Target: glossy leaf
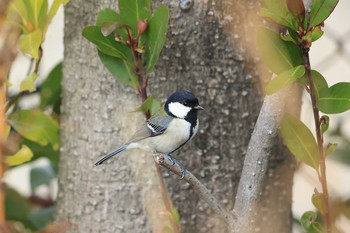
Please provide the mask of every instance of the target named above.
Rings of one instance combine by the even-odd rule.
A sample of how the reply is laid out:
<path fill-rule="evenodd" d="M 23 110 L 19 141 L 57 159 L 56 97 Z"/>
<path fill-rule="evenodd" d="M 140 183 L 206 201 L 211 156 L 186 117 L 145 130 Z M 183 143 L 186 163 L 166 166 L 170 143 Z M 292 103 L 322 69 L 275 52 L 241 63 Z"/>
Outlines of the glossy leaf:
<path fill-rule="evenodd" d="M 337 5 L 339 0 L 314 0 L 312 4 L 310 15 L 310 26 L 313 27 L 320 25 L 320 24 L 326 20 L 333 11 L 336 6 Z"/>
<path fill-rule="evenodd" d="M 324 35 L 323 26 L 319 26 L 321 25 L 317 26 L 313 29 L 312 34 L 312 42 L 316 41 L 317 40 L 322 37 L 323 33 Z"/>
<path fill-rule="evenodd" d="M 36 29 L 36 30 L 30 33 L 22 35 L 19 40 L 19 47 L 22 52 L 29 55 L 34 58 L 37 59 L 38 59 L 39 53 L 39 48 L 42 42 L 43 35 L 41 30 L 40 29 Z"/>
<path fill-rule="evenodd" d="M 127 24 L 128 25 L 132 28 L 132 32 L 135 38 L 137 35 L 137 24 L 139 20 L 145 20 L 149 19 L 151 15 L 150 10 L 150 0 L 132 0 L 134 1 L 126 0 L 119 0 L 118 2 L 119 6 L 119 10 L 121 18 L 123 18 L 123 23 Z"/>
<path fill-rule="evenodd" d="M 310 166 L 318 172 L 319 159 L 318 152 L 318 148 L 315 139 L 313 135 L 307 126 L 297 118 L 293 116 L 286 113 L 282 121 L 280 128 L 280 132 L 282 136 L 284 142 L 288 148 L 294 155 L 297 159 Z"/>
<path fill-rule="evenodd" d="M 120 58 L 124 60 L 128 60 L 127 56 L 124 52 L 124 51 L 121 47 L 126 45 L 122 44 L 110 39 L 109 38 L 102 35 L 101 28 L 98 26 L 90 26 L 83 29 L 83 36 L 91 42 L 95 44 L 99 50 L 100 51 L 105 54 L 110 56 Z"/>
<path fill-rule="evenodd" d="M 57 122 L 52 119 L 52 118 L 41 111 L 37 110 L 19 110 L 9 115 L 8 120 L 11 126 L 19 133 L 24 137 L 28 139 L 36 142 L 43 145 L 51 144 L 54 149 L 58 149 L 59 143 L 59 128 Z"/>
<path fill-rule="evenodd" d="M 6 161 L 9 166 L 14 166 L 22 164 L 26 162 L 30 161 L 33 156 L 33 154 L 31 150 L 27 146 L 23 145 L 22 146 L 22 147 L 16 154 L 12 155 L 6 156 Z"/>
<path fill-rule="evenodd" d="M 36 90 L 36 88 L 35 84 L 34 84 L 39 75 L 37 73 L 33 73 L 27 77 L 23 80 L 22 81 L 20 85 L 20 90 L 21 92 L 26 91 L 32 92 Z"/>
<path fill-rule="evenodd" d="M 106 68 L 110 71 L 112 75 L 125 84 L 129 86 L 134 88 L 138 86 L 139 86 L 138 80 L 136 76 L 132 70 L 129 64 L 124 60 L 115 57 L 109 56 L 99 51 L 98 54 L 102 63 L 104 64 Z"/>
<path fill-rule="evenodd" d="M 62 89 L 61 85 L 62 77 L 62 63 L 60 63 L 54 67 L 51 71 L 46 79 L 42 84 L 40 90 L 40 108 L 44 109 L 45 107 L 56 104 L 60 99 L 61 89 Z"/>
<path fill-rule="evenodd" d="M 30 172 L 30 179 L 31 189 L 33 190 L 41 185 L 45 184 L 49 184 L 56 176 L 56 174 L 51 165 L 52 164 L 50 164 L 43 166 L 33 167 Z"/>
<path fill-rule="evenodd" d="M 143 112 L 145 113 L 149 111 L 152 105 L 152 104 L 154 97 L 152 96 L 148 96 L 146 100 L 138 107 L 132 112 Z"/>
<path fill-rule="evenodd" d="M 286 27 L 291 28 L 296 31 L 298 30 L 298 23 L 293 16 L 289 11 L 287 6 L 286 1 L 267 0 L 263 0 L 263 6 L 260 12 L 261 16 L 265 17 L 278 24 Z"/>
<path fill-rule="evenodd" d="M 317 213 L 316 213 L 312 211 L 306 211 L 302 216 L 300 222 L 302 226 L 306 231 L 308 233 L 322 233 L 324 232 L 320 223 L 318 222 L 317 221 Z"/>
<path fill-rule="evenodd" d="M 298 66 L 293 68 L 278 75 L 270 81 L 267 85 L 265 89 L 265 93 L 268 95 L 270 95 L 282 89 L 291 84 L 300 78 L 305 74 L 305 70 L 304 66 Z"/>
<path fill-rule="evenodd" d="M 323 90 L 319 93 L 319 97 L 317 101 L 317 106 L 321 112 L 328 114 L 332 114 L 344 112 L 350 109 L 350 83 L 341 82 L 334 85 L 327 89 L 321 89 Z"/>
<path fill-rule="evenodd" d="M 101 26 L 103 23 L 108 22 L 114 23 L 117 22 L 121 22 L 123 21 L 121 17 L 118 13 L 113 10 L 109 8 L 106 8 L 99 12 L 96 22 L 96 26 Z"/>
<path fill-rule="evenodd" d="M 257 45 L 263 60 L 267 65 L 274 73 L 279 74 L 285 71 L 292 69 L 292 68 L 303 64 L 303 59 L 301 51 L 298 46 L 291 42 L 288 42 L 281 39 L 279 34 L 269 29 L 265 28 L 259 28 L 257 34 Z"/>
<path fill-rule="evenodd" d="M 291 14 L 298 20 L 300 27 L 304 19 L 305 15 L 305 9 L 304 5 L 303 0 L 286 0 L 286 3 L 288 8 L 291 13 Z"/>
<path fill-rule="evenodd" d="M 160 53 L 164 47 L 168 25 L 169 12 L 167 7 L 159 7 L 154 13 L 152 17 L 148 23 L 148 27 L 145 33 L 146 35 L 146 73 L 148 74 L 152 72 L 158 60 Z"/>

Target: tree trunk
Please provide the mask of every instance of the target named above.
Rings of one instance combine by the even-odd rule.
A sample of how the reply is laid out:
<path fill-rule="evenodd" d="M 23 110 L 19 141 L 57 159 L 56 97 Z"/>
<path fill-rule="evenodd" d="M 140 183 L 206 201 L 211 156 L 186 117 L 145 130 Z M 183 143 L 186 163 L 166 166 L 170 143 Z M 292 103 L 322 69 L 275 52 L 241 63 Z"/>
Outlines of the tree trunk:
<path fill-rule="evenodd" d="M 254 20 L 256 9 L 256 1 L 194 1 L 194 6 L 179 5 L 179 1 L 164 0 L 170 9 L 169 29 L 165 48 L 161 55 L 154 76 L 150 78 L 150 94 L 164 99 L 175 90 L 188 89 L 195 93 L 206 110 L 200 113 L 200 130 L 195 139 L 174 156 L 180 161 L 206 185 L 228 210 L 233 209 L 246 151 L 261 105 L 261 94 L 259 90 L 259 75 L 256 54 L 250 50 L 255 47 Z M 71 222 L 74 228 L 71 232 L 150 232 L 155 229 L 150 222 L 150 213 L 143 207 L 150 201 L 143 198 L 146 191 L 140 188 L 141 178 L 147 169 L 155 169 L 152 165 L 143 166 L 139 171 L 131 166 L 138 157 L 119 156 L 112 166 L 94 167 L 94 160 L 114 146 L 122 144 L 128 135 L 128 130 L 132 131 L 140 120 L 135 114 L 127 114 L 136 105 L 137 101 L 134 93 L 123 86 L 110 76 L 100 62 L 94 46 L 80 36 L 84 26 L 94 24 L 96 16 L 100 9 L 108 6 L 115 9 L 116 4 L 105 0 L 95 1 L 72 0 L 66 7 L 65 16 L 65 49 L 62 114 L 61 121 L 61 141 L 62 145 L 59 180 L 58 219 Z M 175 206 L 179 210 L 181 221 L 181 232 L 186 233 L 216 232 L 215 233 L 227 232 L 226 226 L 208 207 L 187 184 L 165 171 L 166 181 Z M 263 200 L 269 200 L 285 211 L 278 221 L 285 223 L 285 228 L 278 232 L 288 232 L 290 228 L 289 216 L 291 195 L 288 189 L 288 195 L 284 195 L 276 202 L 266 195 Z M 286 166 L 286 170 L 276 169 L 273 174 L 290 187 L 292 168 Z M 277 167 L 287 162 L 284 157 L 273 163 Z M 157 1 L 153 1 L 153 9 L 161 4 Z M 247 16 L 254 11 L 253 19 Z M 269 204 L 264 204 L 265 209 L 269 209 Z M 160 202 L 155 198 L 154 203 Z"/>
<path fill-rule="evenodd" d="M 104 0 L 97 1 L 73 0 L 65 7 L 65 52 L 61 115 L 61 158 L 59 170 L 59 190 L 57 219 L 70 222 L 73 228 L 71 232 L 150 232 L 141 200 L 141 191 L 132 177 L 136 174 L 128 164 L 129 156 L 120 156 L 114 166 L 101 166 L 97 167 L 93 164 L 102 154 L 106 153 L 115 146 L 122 144 L 125 138 L 129 136 L 124 127 L 129 122 L 130 130 L 134 130 L 134 126 L 141 119 L 136 119 L 139 115 L 126 113 L 136 105 L 135 94 L 124 87 L 114 79 L 102 65 L 97 55 L 97 50 L 92 44 L 82 37 L 82 31 L 84 27 L 95 24 L 95 20 L 99 11 L 107 6 L 116 10 L 116 2 Z"/>

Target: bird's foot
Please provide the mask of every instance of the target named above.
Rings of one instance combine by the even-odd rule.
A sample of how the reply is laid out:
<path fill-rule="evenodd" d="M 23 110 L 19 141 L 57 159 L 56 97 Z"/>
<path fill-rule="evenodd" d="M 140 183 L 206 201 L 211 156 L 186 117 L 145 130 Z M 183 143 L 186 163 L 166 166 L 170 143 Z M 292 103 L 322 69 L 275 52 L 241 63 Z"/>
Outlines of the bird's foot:
<path fill-rule="evenodd" d="M 176 163 L 180 166 L 181 170 L 181 175 L 180 180 L 184 178 L 186 173 L 186 166 L 182 163 L 180 162 L 169 154 L 168 153 L 168 157 L 171 162 L 172 162 L 172 166 L 176 164 Z"/>

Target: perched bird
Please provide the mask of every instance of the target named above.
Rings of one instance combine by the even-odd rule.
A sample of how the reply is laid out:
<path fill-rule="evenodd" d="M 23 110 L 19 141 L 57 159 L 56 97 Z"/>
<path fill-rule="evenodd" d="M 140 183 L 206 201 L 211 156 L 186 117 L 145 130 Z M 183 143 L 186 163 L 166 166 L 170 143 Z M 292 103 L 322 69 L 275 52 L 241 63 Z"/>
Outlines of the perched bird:
<path fill-rule="evenodd" d="M 152 152 L 167 154 L 169 155 L 183 146 L 187 142 L 194 137 L 198 130 L 199 123 L 197 117 L 198 110 L 203 110 L 203 107 L 199 105 L 199 102 L 195 95 L 190 92 L 182 90 L 183 91 L 178 91 L 169 96 L 164 106 L 164 111 L 158 113 L 153 116 L 134 134 L 129 142 L 106 155 L 96 162 L 95 165 L 99 165 L 114 156 L 125 150 L 138 148 Z"/>

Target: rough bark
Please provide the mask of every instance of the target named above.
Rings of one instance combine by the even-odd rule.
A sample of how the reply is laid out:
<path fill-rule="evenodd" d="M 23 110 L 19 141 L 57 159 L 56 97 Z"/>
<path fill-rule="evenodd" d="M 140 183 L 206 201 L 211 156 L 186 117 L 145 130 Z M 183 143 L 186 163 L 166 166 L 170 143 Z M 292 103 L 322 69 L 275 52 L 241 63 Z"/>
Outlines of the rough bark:
<path fill-rule="evenodd" d="M 65 47 L 64 74 L 62 95 L 61 136 L 61 158 L 59 172 L 58 220 L 67 221 L 73 224 L 72 232 L 150 232 L 141 200 L 141 192 L 133 178 L 135 173 L 128 163 L 128 156 L 120 156 L 117 163 L 112 166 L 95 167 L 94 161 L 115 146 L 122 144 L 123 138 L 128 137 L 128 133 L 122 132 L 123 125 L 127 125 L 128 120 L 133 131 L 133 122 L 139 122 L 134 114 L 128 114 L 136 102 L 134 93 L 120 85 L 105 69 L 98 58 L 96 48 L 81 35 L 82 31 L 85 26 L 94 24 L 97 15 L 100 10 L 106 7 L 116 8 L 116 2 L 107 0 L 95 1 L 73 0 L 65 8 Z"/>

